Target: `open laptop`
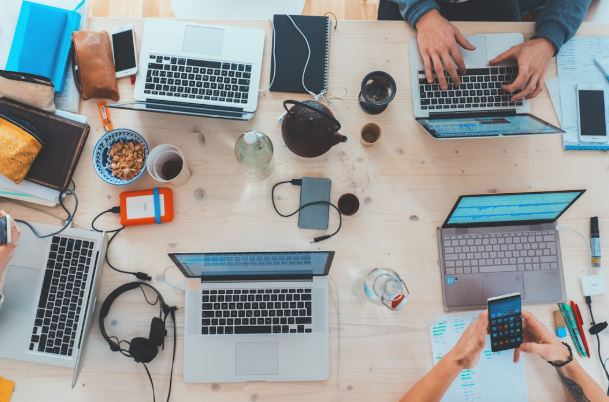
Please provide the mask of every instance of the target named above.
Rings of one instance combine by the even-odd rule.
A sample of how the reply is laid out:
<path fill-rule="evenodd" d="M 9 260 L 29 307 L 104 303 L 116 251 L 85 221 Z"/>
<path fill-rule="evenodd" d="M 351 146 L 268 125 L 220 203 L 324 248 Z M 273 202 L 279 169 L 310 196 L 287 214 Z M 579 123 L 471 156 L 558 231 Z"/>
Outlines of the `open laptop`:
<path fill-rule="evenodd" d="M 530 114 L 530 101 L 526 100 L 514 102 L 510 100 L 511 95 L 502 90 L 502 86 L 514 82 L 518 72 L 516 64 L 505 63 L 497 66 L 489 66 L 489 61 L 511 47 L 524 41 L 523 35 L 519 33 L 471 35 L 467 38 L 477 49 L 473 51 L 461 50 L 467 70 L 466 74 L 461 76 L 462 86 L 455 85 L 446 71 L 446 76 L 449 86 L 448 90 L 442 91 L 439 86 L 439 82 L 434 73 L 433 85 L 427 82 L 422 61 L 416 39 L 411 40 L 410 45 L 411 79 L 414 113 L 417 122 L 435 139 L 453 139 L 563 133 L 560 129 Z"/>
<path fill-rule="evenodd" d="M 265 33 L 260 29 L 224 26 L 203 25 L 184 21 L 159 19 L 146 21 L 144 30 L 134 96 L 135 101 L 113 104 L 109 107 L 148 111 L 247 120 L 252 118 L 257 106 Z"/>
<path fill-rule="evenodd" d="M 311 252 L 198 253 L 168 254 L 187 279 L 185 305 L 184 382 L 191 383 L 262 381 L 303 381 L 326 380 L 329 376 L 329 345 L 328 274 L 334 255 L 331 251 Z"/>
<path fill-rule="evenodd" d="M 457 201 L 442 227 L 438 229 L 444 305 L 446 310 L 454 310 L 485 307 L 488 298 L 519 291 L 525 304 L 562 303 L 565 299 L 565 290 L 558 232 L 556 228 L 556 221 L 586 190 L 524 193 L 504 194 L 462 195 Z"/>
<path fill-rule="evenodd" d="M 28 227 L 20 224 L 21 234 L 20 240 L 7 269 L 4 291 L 5 301 L 0 314 L 0 357 L 74 368 L 73 387 L 77 378 L 80 358 L 95 310 L 96 294 L 106 249 L 106 239 L 102 233 L 80 229 L 66 229 L 61 234 L 43 239 L 37 238 Z M 34 225 L 41 234 L 57 232 L 61 227 L 39 224 Z"/>

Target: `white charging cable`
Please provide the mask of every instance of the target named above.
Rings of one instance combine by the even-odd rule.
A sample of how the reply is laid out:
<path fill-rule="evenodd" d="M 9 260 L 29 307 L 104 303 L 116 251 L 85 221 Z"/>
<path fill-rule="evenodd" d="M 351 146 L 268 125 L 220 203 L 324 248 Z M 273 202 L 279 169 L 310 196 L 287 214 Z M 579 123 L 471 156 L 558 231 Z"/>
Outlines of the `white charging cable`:
<path fill-rule="evenodd" d="M 568 226 L 562 225 L 557 225 L 556 227 L 557 231 L 570 231 L 574 233 L 580 238 L 583 240 L 586 245 L 586 248 L 588 252 L 588 274 L 592 274 L 592 268 L 591 264 L 592 256 L 592 251 L 590 242 L 577 230 Z"/>
<path fill-rule="evenodd" d="M 171 287 L 176 290 L 183 291 L 185 291 L 185 287 L 184 283 L 180 284 L 181 283 L 176 283 L 169 280 L 166 274 L 168 270 L 174 267 L 175 266 L 169 266 L 164 269 L 164 270 L 162 274 L 158 277 L 159 281 L 163 282 L 170 286 Z"/>

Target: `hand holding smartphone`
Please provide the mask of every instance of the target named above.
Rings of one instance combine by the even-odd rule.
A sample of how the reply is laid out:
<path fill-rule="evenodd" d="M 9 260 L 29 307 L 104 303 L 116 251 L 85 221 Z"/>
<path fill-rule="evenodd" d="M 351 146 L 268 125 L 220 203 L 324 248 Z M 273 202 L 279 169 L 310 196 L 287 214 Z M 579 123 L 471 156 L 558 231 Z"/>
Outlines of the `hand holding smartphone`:
<path fill-rule="evenodd" d="M 0 246 L 10 244 L 12 243 L 12 220 L 10 215 L 0 216 Z"/>
<path fill-rule="evenodd" d="M 516 348 L 522 344 L 522 312 L 521 297 L 520 293 L 513 293 L 487 299 L 488 307 L 489 330 L 491 343 L 491 350 L 494 352 Z"/>

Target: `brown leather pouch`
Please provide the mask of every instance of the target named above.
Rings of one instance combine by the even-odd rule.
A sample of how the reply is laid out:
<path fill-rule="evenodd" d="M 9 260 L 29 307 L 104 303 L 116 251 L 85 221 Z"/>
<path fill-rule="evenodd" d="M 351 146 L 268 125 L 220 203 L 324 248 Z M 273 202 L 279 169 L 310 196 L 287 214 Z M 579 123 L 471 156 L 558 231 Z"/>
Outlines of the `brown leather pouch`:
<path fill-rule="evenodd" d="M 29 122 L 17 116 L 8 113 L 0 112 L 0 173 L 9 179 L 18 184 L 26 177 L 34 161 L 43 147 L 43 143 L 37 128 Z"/>
<path fill-rule="evenodd" d="M 119 96 L 118 87 L 109 36 L 107 32 L 79 31 L 73 33 L 73 61 L 74 77 L 75 83 L 83 100 L 94 98 L 105 98 L 119 101 Z"/>

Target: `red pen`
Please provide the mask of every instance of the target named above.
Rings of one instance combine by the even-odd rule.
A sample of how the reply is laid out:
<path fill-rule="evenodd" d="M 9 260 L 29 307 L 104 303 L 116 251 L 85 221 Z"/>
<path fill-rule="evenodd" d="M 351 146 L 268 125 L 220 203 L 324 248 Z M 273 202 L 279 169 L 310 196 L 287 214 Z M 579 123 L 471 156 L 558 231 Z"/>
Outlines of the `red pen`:
<path fill-rule="evenodd" d="M 585 332 L 583 329 L 583 321 L 580 310 L 578 306 L 575 302 L 571 301 L 570 300 L 570 304 L 575 316 L 578 330 L 586 351 L 589 359 L 590 357 L 590 353 L 587 341 L 585 336 Z"/>

